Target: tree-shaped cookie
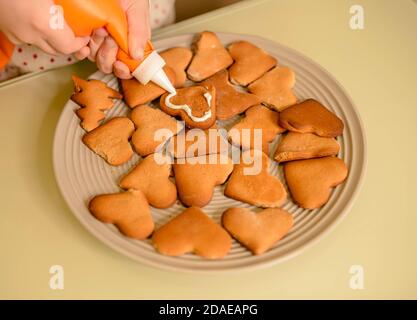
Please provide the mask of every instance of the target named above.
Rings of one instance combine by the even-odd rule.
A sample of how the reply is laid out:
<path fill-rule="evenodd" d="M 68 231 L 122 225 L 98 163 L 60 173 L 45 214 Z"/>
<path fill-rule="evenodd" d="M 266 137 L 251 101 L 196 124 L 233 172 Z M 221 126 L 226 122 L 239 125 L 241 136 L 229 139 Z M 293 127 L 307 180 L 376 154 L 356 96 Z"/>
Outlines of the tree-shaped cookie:
<path fill-rule="evenodd" d="M 100 123 L 105 117 L 104 111 L 111 109 L 114 105 L 113 99 L 122 99 L 122 95 L 117 91 L 107 86 L 104 82 L 97 80 L 84 80 L 77 77 L 73 76 L 74 87 L 75 91 L 71 98 L 75 102 L 81 107 L 75 112 L 81 120 L 81 126 L 88 132 L 98 127 Z"/>

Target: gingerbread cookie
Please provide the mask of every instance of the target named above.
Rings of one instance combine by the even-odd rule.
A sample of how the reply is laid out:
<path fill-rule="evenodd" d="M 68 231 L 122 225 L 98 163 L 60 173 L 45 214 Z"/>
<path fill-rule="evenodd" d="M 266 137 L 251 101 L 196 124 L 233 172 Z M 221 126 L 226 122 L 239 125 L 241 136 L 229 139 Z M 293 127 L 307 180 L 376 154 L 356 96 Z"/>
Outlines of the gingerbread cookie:
<path fill-rule="evenodd" d="M 199 82 L 208 78 L 218 72 L 229 67 L 234 62 L 228 51 L 223 46 L 215 33 L 206 31 L 200 34 L 194 44 L 195 55 L 187 71 L 188 77 L 194 81 Z"/>
<path fill-rule="evenodd" d="M 292 90 L 295 84 L 295 75 L 293 71 L 287 67 L 278 66 L 267 73 L 259 79 L 249 85 L 248 89 L 252 93 L 256 95 L 266 104 L 278 111 L 280 111 L 296 103 L 297 99 Z"/>
<path fill-rule="evenodd" d="M 165 255 L 172 256 L 179 256 L 188 253 L 193 253 L 204 258 L 211 259 L 220 259 L 227 255 L 230 250 L 232 241 L 230 236 L 221 226 L 216 223 L 200 209 L 196 207 L 192 207 L 187 209 L 183 212 L 154 232 L 152 239 L 156 250 Z"/>
<path fill-rule="evenodd" d="M 154 223 L 150 211 L 150 209 L 145 197 L 141 191 L 137 190 L 129 190 L 129 191 L 121 193 L 101 195 L 94 197 L 89 204 L 89 210 L 97 219 L 105 223 L 113 224 L 126 236 L 136 239 L 145 239 L 150 236 L 154 228 Z"/>
<path fill-rule="evenodd" d="M 116 117 L 92 131 L 85 134 L 82 139 L 83 143 L 87 146 L 94 152 L 103 158 L 108 163 L 111 165 L 116 166 L 123 164 L 130 160 L 133 154 L 133 151 L 129 141 L 134 131 L 134 124 L 127 117 Z"/>
<path fill-rule="evenodd" d="M 176 158 L 181 158 L 196 157 L 211 154 L 228 154 L 228 143 L 224 136 L 225 136 L 225 129 L 218 129 L 214 126 L 206 130 L 196 129 L 198 128 L 183 131 L 171 139 L 168 148 L 169 153 Z"/>
<path fill-rule="evenodd" d="M 231 82 L 239 85 L 246 86 L 259 78 L 272 68 L 276 66 L 277 60 L 263 50 L 252 44 L 246 41 L 241 41 L 231 44 L 228 48 L 229 52 L 234 61 L 235 61 L 229 70 Z"/>
<path fill-rule="evenodd" d="M 214 86 L 216 91 L 216 112 L 218 120 L 227 120 L 243 112 L 252 106 L 260 103 L 260 99 L 256 96 L 252 94 L 245 92 L 239 92 L 229 83 L 227 70 L 223 70 L 201 83 L 201 85 L 206 86 Z"/>
<path fill-rule="evenodd" d="M 105 117 L 104 111 L 111 109 L 114 105 L 113 99 L 122 99 L 122 95 L 117 91 L 107 86 L 104 82 L 97 80 L 85 80 L 81 79 L 76 76 L 72 77 L 74 84 L 75 92 L 70 98 L 81 107 L 81 108 L 76 111 L 77 116 L 81 119 L 81 127 L 88 132 L 98 127 L 100 123 Z"/>
<path fill-rule="evenodd" d="M 278 123 L 279 115 L 277 112 L 273 111 L 266 107 L 261 105 L 250 107 L 245 113 L 246 117 L 244 118 L 229 130 L 228 136 L 231 143 L 244 149 L 255 149 L 263 150 L 267 155 L 269 152 L 269 143 L 274 140 L 277 135 L 285 131 L 285 129 L 281 128 Z"/>
<path fill-rule="evenodd" d="M 216 122 L 216 93 L 214 87 L 193 86 L 190 87 L 178 89 L 176 94 L 164 94 L 160 100 L 160 108 L 166 113 L 172 116 L 179 116 L 185 122 L 188 127 L 193 128 L 208 129 Z"/>
<path fill-rule="evenodd" d="M 203 207 L 211 201 L 215 187 L 222 184 L 226 181 L 233 169 L 233 164 L 231 159 L 225 155 L 216 154 L 214 155 L 203 156 L 192 158 L 188 158 L 184 161 L 178 161 L 173 164 L 174 173 L 179 197 L 182 203 L 186 206 L 192 206 Z"/>
<path fill-rule="evenodd" d="M 167 91 L 152 82 L 145 85 L 142 84 L 137 80 L 133 78 L 133 79 L 126 80 L 122 79 L 121 84 L 126 104 L 132 109 L 140 105 L 147 104 L 156 99 Z M 167 76 L 175 87 L 179 86 L 178 85 L 174 71 L 169 67 L 164 68 Z"/>
<path fill-rule="evenodd" d="M 142 191 L 151 206 L 158 208 L 167 208 L 172 206 L 175 202 L 177 198 L 177 190 L 175 184 L 170 179 L 171 169 L 171 165 L 164 155 L 160 154 L 151 154 L 142 160 L 131 172 L 121 179 L 119 184 L 121 188 L 128 190 L 133 189 Z"/>
<path fill-rule="evenodd" d="M 336 139 L 321 137 L 311 133 L 305 133 L 289 132 L 280 142 L 277 148 L 274 158 L 277 162 L 284 162 L 303 159 L 317 158 L 327 156 L 332 156 L 337 155 L 340 149 L 340 146 Z"/>
<path fill-rule="evenodd" d="M 176 87 L 183 87 L 187 78 L 185 71 L 189 64 L 193 56 L 191 49 L 180 47 L 175 47 L 177 48 L 172 48 L 164 51 L 159 54 L 165 61 L 167 65 L 174 71 L 175 77 Z"/>
<path fill-rule="evenodd" d="M 233 171 L 227 184 L 224 193 L 227 197 L 260 207 L 280 207 L 286 200 L 286 192 L 284 187 L 281 182 L 277 177 L 273 176 L 268 173 L 269 165 L 269 159 L 267 155 L 258 150 L 248 150 L 243 153 L 239 164 L 235 164 Z"/>
<path fill-rule="evenodd" d="M 271 248 L 276 243 L 286 235 L 293 226 L 293 219 L 292 215 L 283 209 L 275 208 L 271 208 L 265 209 L 260 212 L 256 213 L 245 208 L 230 208 L 223 213 L 222 218 L 222 223 L 225 229 L 238 241 L 256 255 L 262 254 Z"/>
<path fill-rule="evenodd" d="M 142 104 L 134 109 L 131 114 L 131 118 L 137 128 L 132 137 L 132 143 L 136 152 L 143 157 L 158 151 L 157 149 L 173 136 L 180 132 L 183 128 L 182 124 L 160 110 Z"/>
<path fill-rule="evenodd" d="M 303 133 L 314 133 L 317 135 L 330 138 L 342 135 L 344 127 L 343 121 L 330 111 L 319 102 L 313 99 L 308 99 L 283 111 L 280 116 L 280 125 L 285 128 L 291 131 Z"/>
<path fill-rule="evenodd" d="M 332 188 L 342 183 L 346 178 L 348 174 L 348 170 L 343 160 L 336 157 L 325 157 L 316 159 L 302 160 L 289 162 L 284 164 L 284 170 L 286 181 L 293 199 L 300 207 L 307 209 L 314 209 L 323 206 L 329 199 L 331 194 Z"/>

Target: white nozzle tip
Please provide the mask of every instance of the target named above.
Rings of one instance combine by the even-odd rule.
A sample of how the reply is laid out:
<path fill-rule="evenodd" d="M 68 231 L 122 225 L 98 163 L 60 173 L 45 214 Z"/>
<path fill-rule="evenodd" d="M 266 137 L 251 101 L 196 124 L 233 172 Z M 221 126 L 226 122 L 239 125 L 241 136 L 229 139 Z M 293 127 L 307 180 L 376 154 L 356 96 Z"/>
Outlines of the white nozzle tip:
<path fill-rule="evenodd" d="M 175 94 L 176 92 L 176 90 L 167 76 L 163 69 L 162 69 L 155 73 L 151 80 L 153 82 L 170 93 Z"/>

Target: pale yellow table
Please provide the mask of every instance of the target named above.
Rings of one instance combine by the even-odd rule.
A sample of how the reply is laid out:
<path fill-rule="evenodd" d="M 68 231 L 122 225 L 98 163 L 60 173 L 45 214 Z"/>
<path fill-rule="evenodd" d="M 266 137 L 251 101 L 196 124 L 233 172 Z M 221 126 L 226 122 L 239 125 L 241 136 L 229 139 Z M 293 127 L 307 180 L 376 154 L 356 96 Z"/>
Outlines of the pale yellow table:
<path fill-rule="evenodd" d="M 157 33 L 158 38 L 205 29 L 261 35 L 296 49 L 312 58 L 330 71 L 346 88 L 358 106 L 367 131 L 369 158 L 368 172 L 362 192 L 349 215 L 331 234 L 301 255 L 283 264 L 257 272 L 212 276 L 198 276 L 160 271 L 135 263 L 108 248 L 88 233 L 72 215 L 60 195 L 53 176 L 51 154 L 52 138 L 59 114 L 72 89 L 70 76 L 73 72 L 86 77 L 95 67 L 86 63 L 38 75 L 0 89 L 1 116 L 0 121 L 1 150 L 0 165 L 1 193 L 0 200 L 0 298 L 9 298 L 268 298 L 417 298 L 417 98 L 417 4 L 410 0 L 336 1 L 332 0 L 310 1 L 270 0 L 245 2 L 180 23 Z M 56 264 L 63 265 L 65 273 L 65 290 L 55 292 L 49 288 L 49 267 Z M 365 12 L 365 30 L 349 29 L 349 8 L 353 3 L 363 5 Z M 365 289 L 353 291 L 349 286 L 349 269 L 351 265 L 362 265 L 365 272 Z"/>

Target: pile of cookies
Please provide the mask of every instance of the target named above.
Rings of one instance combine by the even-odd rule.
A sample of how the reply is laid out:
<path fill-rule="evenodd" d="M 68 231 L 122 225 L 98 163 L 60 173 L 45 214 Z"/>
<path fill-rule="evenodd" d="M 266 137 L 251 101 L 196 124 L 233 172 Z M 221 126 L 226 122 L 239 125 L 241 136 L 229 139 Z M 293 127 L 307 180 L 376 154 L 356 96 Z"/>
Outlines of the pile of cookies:
<path fill-rule="evenodd" d="M 122 94 L 98 80 L 83 80 L 74 76 L 75 92 L 71 99 L 81 107 L 75 112 L 81 120 L 81 127 L 86 131 L 82 139 L 83 143 L 112 166 L 119 166 L 129 161 L 136 152 L 141 158 L 140 162 L 119 181 L 120 193 L 95 196 L 88 204 L 90 212 L 100 221 L 115 225 L 124 235 L 136 239 L 151 239 L 158 253 L 173 256 L 192 253 L 208 259 L 224 258 L 230 250 L 233 238 L 256 255 L 266 252 L 289 232 L 294 222 L 291 214 L 280 208 L 287 200 L 287 191 L 280 179 L 269 172 L 271 161 L 282 163 L 289 192 L 294 202 L 306 210 L 322 207 L 329 199 L 333 188 L 342 183 L 347 178 L 348 168 L 338 156 L 340 146 L 336 139 L 343 133 L 344 123 L 320 102 L 310 99 L 300 102 L 294 94 L 295 74 L 290 68 L 280 65 L 276 58 L 247 41 L 234 42 L 225 49 L 215 33 L 203 32 L 197 36 L 192 48 L 172 48 L 160 53 L 166 62 L 165 71 L 177 90 L 177 95 L 169 94 L 153 83 L 142 85 L 136 80 L 120 80 Z M 202 210 L 212 200 L 214 188 L 224 184 L 224 196 L 258 207 L 257 212 L 238 207 L 223 209 L 221 226 Z M 187 208 L 156 231 L 150 208 L 169 208 L 179 201 Z M 105 121 L 105 112 L 113 107 L 116 99 L 123 99 L 131 111 L 128 117 L 116 117 Z M 273 157 L 269 157 L 270 145 L 278 136 L 280 140 Z M 230 155 L 231 146 L 241 152 L 237 160 Z M 247 174 L 256 164 L 261 164 L 255 173 Z"/>

